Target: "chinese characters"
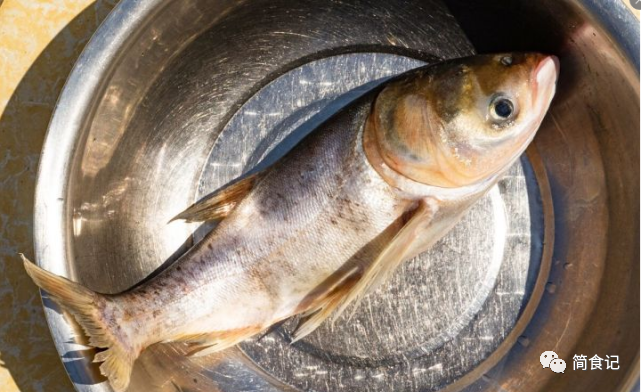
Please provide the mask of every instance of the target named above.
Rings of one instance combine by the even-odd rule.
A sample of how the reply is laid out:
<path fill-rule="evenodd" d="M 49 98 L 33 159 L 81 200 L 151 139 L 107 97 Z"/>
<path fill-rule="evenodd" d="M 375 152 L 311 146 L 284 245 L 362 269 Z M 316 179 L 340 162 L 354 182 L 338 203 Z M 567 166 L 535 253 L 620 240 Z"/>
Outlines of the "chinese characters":
<path fill-rule="evenodd" d="M 605 358 L 601 358 L 596 354 L 590 358 L 583 354 L 579 355 L 575 354 L 573 358 L 573 369 L 586 371 L 587 370 L 619 370 L 619 355 L 606 355 Z"/>

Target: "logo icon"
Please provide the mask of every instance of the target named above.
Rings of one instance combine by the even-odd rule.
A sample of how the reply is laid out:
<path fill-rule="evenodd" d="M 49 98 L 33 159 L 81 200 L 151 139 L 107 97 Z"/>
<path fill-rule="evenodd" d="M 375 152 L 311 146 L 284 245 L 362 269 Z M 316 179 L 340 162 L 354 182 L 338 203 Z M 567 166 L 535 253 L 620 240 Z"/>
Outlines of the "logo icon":
<path fill-rule="evenodd" d="M 634 9 L 641 10 L 641 0 L 629 0 L 630 4 Z"/>
<path fill-rule="evenodd" d="M 559 358 L 557 354 L 553 351 L 546 351 L 541 354 L 540 359 L 540 363 L 542 364 L 543 368 L 549 368 L 552 361 Z M 565 369 L 565 363 L 563 360 L 563 369 Z"/>
<path fill-rule="evenodd" d="M 552 371 L 556 373 L 563 373 L 566 368 L 566 364 L 564 360 L 559 358 L 555 358 L 550 362 L 549 366 Z"/>

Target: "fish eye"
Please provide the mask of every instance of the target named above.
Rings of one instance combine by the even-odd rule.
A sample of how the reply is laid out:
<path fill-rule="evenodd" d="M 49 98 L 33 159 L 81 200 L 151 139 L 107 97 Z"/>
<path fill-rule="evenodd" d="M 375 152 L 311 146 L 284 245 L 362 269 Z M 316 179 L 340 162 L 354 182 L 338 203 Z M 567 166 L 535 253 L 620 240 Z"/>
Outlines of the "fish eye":
<path fill-rule="evenodd" d="M 502 99 L 497 101 L 494 105 L 494 110 L 497 116 L 498 116 L 502 118 L 507 118 L 512 114 L 513 110 L 513 106 L 512 104 L 509 100 L 505 99 Z"/>
<path fill-rule="evenodd" d="M 504 96 L 497 96 L 490 104 L 490 117 L 497 123 L 504 123 L 511 120 L 515 117 L 516 109 L 514 102 L 508 98 Z"/>

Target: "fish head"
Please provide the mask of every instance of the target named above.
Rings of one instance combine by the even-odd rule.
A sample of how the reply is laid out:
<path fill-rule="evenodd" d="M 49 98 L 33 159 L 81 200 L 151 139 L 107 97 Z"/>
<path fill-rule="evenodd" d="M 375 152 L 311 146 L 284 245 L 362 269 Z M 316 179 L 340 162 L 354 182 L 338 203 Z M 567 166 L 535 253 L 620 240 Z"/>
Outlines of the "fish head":
<path fill-rule="evenodd" d="M 475 56 L 449 61 L 410 72 L 389 84 L 379 93 L 368 121 L 378 153 L 386 164 L 396 172 L 422 184 L 450 188 L 471 185 L 499 174 L 508 168 L 523 152 L 532 140 L 548 109 L 555 92 L 559 68 L 558 59 L 554 56 L 535 53 L 507 53 Z"/>

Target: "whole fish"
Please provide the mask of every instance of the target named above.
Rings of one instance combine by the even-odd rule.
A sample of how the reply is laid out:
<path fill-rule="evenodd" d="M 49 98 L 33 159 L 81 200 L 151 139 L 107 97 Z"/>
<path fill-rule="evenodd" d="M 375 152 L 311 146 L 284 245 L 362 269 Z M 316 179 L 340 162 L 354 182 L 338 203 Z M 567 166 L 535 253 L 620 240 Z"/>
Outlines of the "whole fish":
<path fill-rule="evenodd" d="M 134 361 L 145 348 L 160 342 L 181 341 L 189 343 L 192 355 L 205 355 L 231 346 L 299 313 L 302 317 L 294 336 L 298 340 L 315 330 L 329 316 L 337 317 L 350 305 L 381 283 L 398 265 L 425 250 L 450 230 L 468 208 L 490 189 L 531 142 L 554 96 L 559 68 L 557 57 L 534 53 L 509 53 L 477 56 L 449 61 L 407 72 L 371 92 L 324 123 L 272 167 L 230 184 L 176 216 L 189 221 L 222 220 L 218 226 L 163 273 L 130 291 L 116 295 L 99 294 L 69 280 L 50 273 L 23 258 L 27 273 L 53 300 L 75 317 L 93 346 L 106 349 L 95 355 L 95 362 L 103 362 L 100 368 L 116 392 L 123 391 L 128 385 Z"/>

